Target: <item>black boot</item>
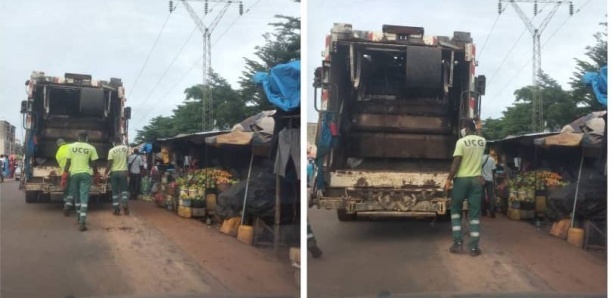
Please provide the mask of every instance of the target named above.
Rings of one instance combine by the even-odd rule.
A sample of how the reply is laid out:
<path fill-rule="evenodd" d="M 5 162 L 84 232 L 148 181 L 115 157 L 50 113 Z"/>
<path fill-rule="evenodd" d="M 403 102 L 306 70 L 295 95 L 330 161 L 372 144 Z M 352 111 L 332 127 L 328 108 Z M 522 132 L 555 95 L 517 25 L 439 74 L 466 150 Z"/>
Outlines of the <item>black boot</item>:
<path fill-rule="evenodd" d="M 113 215 L 117 215 L 116 216 L 120 215 L 120 209 L 117 207 L 113 209 Z"/>
<path fill-rule="evenodd" d="M 124 213 L 125 215 L 129 215 L 130 213 L 128 208 L 126 206 L 124 209 Z"/>
<path fill-rule="evenodd" d="M 470 254 L 472 257 L 476 257 L 480 255 L 481 254 L 481 250 L 478 247 L 470 249 Z"/>
<path fill-rule="evenodd" d="M 457 241 L 459 242 L 454 242 L 454 244 L 450 247 L 449 251 L 452 253 L 458 253 L 463 252 L 463 245 L 462 241 Z"/>
<path fill-rule="evenodd" d="M 82 231 L 87 231 L 87 228 L 85 224 L 80 224 L 79 226 L 79 230 Z"/>

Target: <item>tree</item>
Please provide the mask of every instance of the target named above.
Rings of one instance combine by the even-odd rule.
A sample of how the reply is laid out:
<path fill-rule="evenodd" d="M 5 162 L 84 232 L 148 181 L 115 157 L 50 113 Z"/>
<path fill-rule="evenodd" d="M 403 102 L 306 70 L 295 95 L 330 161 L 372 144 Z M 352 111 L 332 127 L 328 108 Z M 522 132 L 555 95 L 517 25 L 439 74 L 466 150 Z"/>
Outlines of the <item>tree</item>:
<path fill-rule="evenodd" d="M 576 110 L 576 106 L 571 97 L 571 93 L 562 89 L 562 88 L 556 81 L 546 74 L 542 73 L 539 78 L 540 87 L 540 92 L 542 100 L 544 113 L 545 129 L 552 131 L 558 131 L 565 125 L 577 118 L 579 115 Z M 516 101 L 527 103 L 531 106 L 533 90 L 532 86 L 527 86 L 515 91 Z M 532 112 L 528 110 L 529 120 L 530 124 Z"/>
<path fill-rule="evenodd" d="M 240 122 L 252 114 L 246 106 L 246 100 L 241 95 L 239 91 L 233 89 L 227 81 L 216 73 L 212 72 L 210 79 L 210 83 L 212 88 L 213 98 L 213 107 L 214 111 L 215 127 L 222 130 L 229 129 L 235 124 Z M 202 107 L 202 85 L 196 85 L 185 89 L 186 101 L 192 100 L 196 105 L 184 106 L 190 111 L 182 111 L 187 117 L 181 121 L 188 119 L 192 122 L 192 127 L 183 126 L 184 131 L 193 130 L 194 121 L 196 123 L 197 131 L 201 131 Z M 199 114 L 196 116 L 189 116 L 195 112 Z"/>
<path fill-rule="evenodd" d="M 201 131 L 202 115 L 202 84 L 184 89 L 185 100 L 172 111 L 172 115 L 168 117 L 159 116 L 153 119 L 141 130 L 137 131 L 136 142 L 145 142 L 152 141 L 158 138 L 172 137 L 180 133 L 193 133 Z M 235 124 L 243 120 L 249 116 L 248 112 L 245 106 L 245 101 L 241 96 L 239 91 L 232 89 L 230 84 L 216 73 L 212 72 L 210 79 L 210 88 L 212 88 L 213 98 L 214 117 L 216 122 L 216 127 L 222 130 L 229 129 Z"/>
<path fill-rule="evenodd" d="M 173 121 L 172 117 L 157 116 L 150 121 L 149 124 L 145 125 L 142 129 L 137 131 L 137 135 L 135 139 L 135 143 L 141 143 L 155 140 L 158 138 L 165 138 L 175 136 L 176 132 L 173 128 Z"/>
<path fill-rule="evenodd" d="M 488 139 L 500 139 L 510 135 L 519 135 L 533 132 L 531 127 L 532 121 L 532 95 L 534 90 L 532 86 L 526 86 L 514 91 L 515 102 L 503 112 L 502 118 L 498 119 L 486 119 L 483 123 L 483 135 Z M 576 106 L 573 101 L 570 92 L 563 90 L 561 86 L 556 81 L 546 74 L 542 74 L 539 79 L 541 88 L 540 91 L 543 103 L 545 120 L 545 129 L 552 131 L 558 131 L 565 125 L 577 118 L 578 115 Z"/>
<path fill-rule="evenodd" d="M 242 97 L 247 99 L 251 112 L 265 110 L 274 109 L 271 103 L 269 103 L 265 94 L 261 88 L 253 84 L 251 79 L 256 72 L 266 72 L 276 65 L 289 62 L 300 57 L 300 19 L 295 17 L 281 16 L 276 15 L 278 22 L 269 24 L 274 27 L 274 32 L 262 34 L 265 39 L 265 45 L 255 47 L 255 56 L 259 59 L 254 59 L 244 58 L 246 64 L 245 69 L 242 73 L 243 75 L 240 80 L 241 92 Z"/>
<path fill-rule="evenodd" d="M 583 60 L 575 58 L 577 65 L 570 82 L 572 89 L 572 98 L 575 105 L 580 107 L 579 110 L 582 115 L 587 114 L 594 111 L 598 111 L 603 109 L 602 105 L 597 100 L 592 92 L 582 81 L 582 77 L 585 72 L 598 72 L 602 66 L 607 65 L 607 48 L 608 44 L 607 39 L 607 23 L 601 23 L 605 27 L 604 31 L 594 34 L 596 41 L 595 46 L 586 46 L 586 55 L 589 60 Z"/>

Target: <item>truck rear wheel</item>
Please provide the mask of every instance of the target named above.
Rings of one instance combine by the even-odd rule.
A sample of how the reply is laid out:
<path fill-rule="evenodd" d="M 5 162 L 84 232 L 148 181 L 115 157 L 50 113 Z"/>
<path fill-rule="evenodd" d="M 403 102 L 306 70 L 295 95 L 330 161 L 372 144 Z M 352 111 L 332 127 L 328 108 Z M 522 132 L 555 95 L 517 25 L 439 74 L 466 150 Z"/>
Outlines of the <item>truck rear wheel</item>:
<path fill-rule="evenodd" d="M 355 221 L 356 219 L 356 214 L 351 214 L 347 213 L 346 209 L 342 208 L 343 209 L 337 209 L 337 216 L 339 220 L 343 222 L 350 221 Z"/>
<path fill-rule="evenodd" d="M 25 199 L 26 203 L 36 203 L 38 202 L 39 192 L 37 191 L 26 191 L 25 195 Z"/>

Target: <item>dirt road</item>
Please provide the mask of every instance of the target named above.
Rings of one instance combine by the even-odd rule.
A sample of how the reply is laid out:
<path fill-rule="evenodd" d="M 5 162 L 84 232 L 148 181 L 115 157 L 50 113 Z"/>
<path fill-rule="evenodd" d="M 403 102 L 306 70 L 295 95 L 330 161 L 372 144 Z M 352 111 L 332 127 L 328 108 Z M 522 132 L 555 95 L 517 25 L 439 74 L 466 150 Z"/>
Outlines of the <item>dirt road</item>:
<path fill-rule="evenodd" d="M 600 253 L 590 253 L 570 245 L 564 241 L 550 236 L 544 230 L 540 231 L 528 223 L 512 221 L 500 215 L 495 219 L 483 218 L 481 247 L 484 253 L 475 259 L 467 254 L 457 255 L 450 254 L 447 249 L 451 246 L 450 222 L 438 222 L 433 225 L 428 221 L 378 221 L 362 220 L 355 222 L 339 222 L 334 211 L 310 209 L 308 216 L 318 242 L 324 253 L 321 259 L 308 258 L 308 297 L 363 297 L 380 293 L 406 294 L 411 293 L 513 293 L 551 293 L 553 296 L 568 293 L 606 294 L 606 257 Z"/>
<path fill-rule="evenodd" d="M 265 295 L 296 296 L 300 292 L 293 284 L 289 262 L 278 258 L 267 252 L 241 243 L 234 238 L 222 235 L 218 231 L 194 220 L 182 219 L 147 202 L 131 201 L 131 215 L 116 217 L 110 213 L 110 204 L 98 205 L 90 203 L 87 232 L 79 232 L 75 216 L 67 218 L 61 214 L 62 204 L 26 204 L 14 181 L 0 184 L 0 226 L 1 236 L 0 249 L 1 297 L 64 297 L 68 296 L 87 297 L 124 295 L 129 297 L 155 295 L 163 297 L 194 294 L 214 296 L 229 295 Z"/>

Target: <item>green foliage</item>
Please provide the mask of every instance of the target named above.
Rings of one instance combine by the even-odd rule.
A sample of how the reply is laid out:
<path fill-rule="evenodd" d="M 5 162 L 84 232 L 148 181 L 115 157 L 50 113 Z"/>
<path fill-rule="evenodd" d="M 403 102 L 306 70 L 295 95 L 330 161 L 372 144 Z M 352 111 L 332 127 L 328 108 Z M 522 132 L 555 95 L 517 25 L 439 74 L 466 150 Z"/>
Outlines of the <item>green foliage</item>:
<path fill-rule="evenodd" d="M 253 84 L 251 79 L 255 73 L 261 71 L 266 72 L 276 65 L 300 58 L 300 22 L 299 18 L 284 16 L 274 16 L 279 21 L 269 24 L 274 28 L 273 33 L 264 33 L 265 45 L 255 47 L 255 55 L 258 59 L 251 59 L 245 58 L 245 68 L 240 79 L 240 89 L 236 90 L 223 78 L 219 74 L 212 72 L 210 79 L 210 85 L 212 89 L 215 127 L 221 130 L 229 129 L 246 118 L 260 111 L 274 108 L 268 101 L 265 94 L 261 88 Z M 135 140 L 138 143 L 153 141 L 158 138 L 173 137 L 180 133 L 192 133 L 201 131 L 202 115 L 202 102 L 203 94 L 202 85 L 195 85 L 184 90 L 185 100 L 172 111 L 172 115 L 168 117 L 159 116 L 152 119 L 143 129 L 138 131 Z"/>
<path fill-rule="evenodd" d="M 607 65 L 608 58 L 607 51 L 607 23 L 601 23 L 605 27 L 603 32 L 599 32 L 594 35 L 596 42 L 594 46 L 586 46 L 586 53 L 588 60 L 573 59 L 576 61 L 577 65 L 570 82 L 572 89 L 572 101 L 578 106 L 581 114 L 586 114 L 595 111 L 599 111 L 603 109 L 602 105 L 598 102 L 593 93 L 582 82 L 582 77 L 585 72 L 595 72 L 599 71 L 601 67 Z"/>
<path fill-rule="evenodd" d="M 256 72 L 263 72 L 267 71 L 274 66 L 300 58 L 300 18 L 285 16 L 274 16 L 280 21 L 269 24 L 274 27 L 274 32 L 262 34 L 265 39 L 265 45 L 255 47 L 255 56 L 259 59 L 253 59 L 245 58 L 245 69 L 242 73 L 243 75 L 240 80 L 241 94 L 243 98 L 249 99 L 248 104 L 256 111 L 275 109 L 268 101 L 265 94 L 261 88 L 253 84 L 251 79 Z"/>
<path fill-rule="evenodd" d="M 596 39 L 596 45 L 586 47 L 586 55 L 590 61 L 575 59 L 577 66 L 570 83 L 571 90 L 567 91 L 562 89 L 556 81 L 546 74 L 542 74 L 539 79 L 541 88 L 540 90 L 543 102 L 545 129 L 551 131 L 558 131 L 565 125 L 570 123 L 579 117 L 594 111 L 599 111 L 605 108 L 595 99 L 593 94 L 581 81 L 583 74 L 587 71 L 598 71 L 602 66 L 607 65 L 607 32 L 601 32 L 594 35 Z M 532 101 L 532 95 L 534 90 L 532 86 L 526 86 L 514 91 L 515 102 L 503 112 L 503 116 L 498 119 L 487 118 L 483 122 L 483 136 L 489 140 L 500 139 L 510 135 L 517 135 L 531 133 Z"/>

